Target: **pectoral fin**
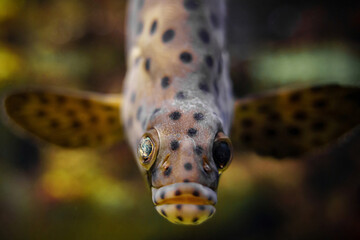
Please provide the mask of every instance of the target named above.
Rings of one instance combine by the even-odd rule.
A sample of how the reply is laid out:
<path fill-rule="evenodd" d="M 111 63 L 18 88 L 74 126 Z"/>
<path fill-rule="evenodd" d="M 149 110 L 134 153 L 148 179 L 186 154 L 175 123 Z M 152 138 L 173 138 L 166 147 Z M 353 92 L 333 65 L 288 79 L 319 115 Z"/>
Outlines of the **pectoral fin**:
<path fill-rule="evenodd" d="M 288 157 L 296 157 L 334 141 L 353 128 L 360 123 L 360 89 L 355 87 L 345 87 L 330 85 L 328 86 L 316 87 L 298 90 L 287 90 L 266 95 L 249 98 L 237 101 L 235 108 L 235 113 L 231 136 L 235 150 L 251 150 L 263 155 L 268 155 L 279 158 Z"/>
<path fill-rule="evenodd" d="M 6 113 L 11 120 L 23 129 L 48 142 L 64 147 L 89 147 L 105 145 L 122 140 L 124 135 L 120 116 L 121 100 L 121 96 L 96 94 L 81 92 L 76 92 L 42 89 L 12 92 L 4 100 Z"/>

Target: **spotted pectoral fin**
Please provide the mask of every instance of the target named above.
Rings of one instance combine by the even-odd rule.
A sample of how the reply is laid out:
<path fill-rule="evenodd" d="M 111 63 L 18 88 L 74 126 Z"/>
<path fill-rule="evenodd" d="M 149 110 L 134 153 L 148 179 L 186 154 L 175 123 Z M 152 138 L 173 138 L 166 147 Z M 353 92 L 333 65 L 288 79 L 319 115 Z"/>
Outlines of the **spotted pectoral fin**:
<path fill-rule="evenodd" d="M 334 141 L 353 128 L 360 123 L 360 89 L 355 87 L 343 87 L 335 85 L 330 85 L 326 86 L 316 87 L 298 90 L 286 90 L 262 96 L 252 97 L 242 100 L 237 101 L 235 108 L 234 122 L 231 133 L 234 149 L 241 150 L 251 150 L 263 155 L 268 155 L 279 158 L 288 157 L 296 157 Z"/>
<path fill-rule="evenodd" d="M 121 97 L 118 95 L 105 95 L 89 93 L 64 91 L 44 89 L 37 89 L 12 92 L 4 100 L 6 115 L 10 118 L 10 123 L 14 122 L 17 126 L 46 141 L 64 147 L 90 147 L 110 144 L 123 139 L 123 131 L 120 117 Z"/>

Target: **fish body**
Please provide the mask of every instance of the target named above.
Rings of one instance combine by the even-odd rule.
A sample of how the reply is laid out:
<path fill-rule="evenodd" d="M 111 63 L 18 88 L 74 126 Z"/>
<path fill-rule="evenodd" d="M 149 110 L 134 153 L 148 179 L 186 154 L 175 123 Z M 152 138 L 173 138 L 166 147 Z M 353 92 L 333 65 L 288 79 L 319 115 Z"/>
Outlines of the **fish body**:
<path fill-rule="evenodd" d="M 50 143 L 66 148 L 95 147 L 127 141 L 132 149 L 137 163 L 148 184 L 156 210 L 164 217 L 173 223 L 191 225 L 200 224 L 214 215 L 217 198 L 217 190 L 220 176 L 230 164 L 233 152 L 250 151 L 276 158 L 297 157 L 334 141 L 358 125 L 360 121 L 360 91 L 358 87 L 329 85 L 308 87 L 303 89 L 287 89 L 234 100 L 228 70 L 229 63 L 225 45 L 225 2 L 216 0 L 138 0 L 129 2 L 127 26 L 127 71 L 124 83 L 123 93 L 118 95 L 98 94 L 46 88 L 19 89 L 7 94 L 4 103 L 7 120 L 14 126 Z"/>
<path fill-rule="evenodd" d="M 127 53 L 128 71 L 125 80 L 124 95 L 124 104 L 122 116 L 128 138 L 133 151 L 137 155 L 140 138 L 150 130 L 158 139 L 160 148 L 153 166 L 149 171 L 140 165 L 140 169 L 146 175 L 153 192 L 153 200 L 159 212 L 173 222 L 197 224 L 205 220 L 213 214 L 219 175 L 216 165 L 212 157 L 213 143 L 220 133 L 223 138 L 229 133 L 233 108 L 233 100 L 228 70 L 228 61 L 225 46 L 225 35 L 224 26 L 225 6 L 224 1 L 168 1 L 151 0 L 147 1 L 131 1 L 129 7 Z"/>

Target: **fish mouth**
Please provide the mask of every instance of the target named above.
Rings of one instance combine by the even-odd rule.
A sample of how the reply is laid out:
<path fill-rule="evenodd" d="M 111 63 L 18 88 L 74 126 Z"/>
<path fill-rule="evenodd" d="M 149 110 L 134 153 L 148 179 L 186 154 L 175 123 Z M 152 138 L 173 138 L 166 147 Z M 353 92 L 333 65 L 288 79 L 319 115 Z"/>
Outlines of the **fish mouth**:
<path fill-rule="evenodd" d="M 152 198 L 156 209 L 160 215 L 161 215 L 171 222 L 178 224 L 193 225 L 199 224 L 212 217 L 215 212 L 215 205 L 217 202 L 217 195 L 215 191 L 198 183 L 177 183 L 158 188 L 152 188 Z"/>

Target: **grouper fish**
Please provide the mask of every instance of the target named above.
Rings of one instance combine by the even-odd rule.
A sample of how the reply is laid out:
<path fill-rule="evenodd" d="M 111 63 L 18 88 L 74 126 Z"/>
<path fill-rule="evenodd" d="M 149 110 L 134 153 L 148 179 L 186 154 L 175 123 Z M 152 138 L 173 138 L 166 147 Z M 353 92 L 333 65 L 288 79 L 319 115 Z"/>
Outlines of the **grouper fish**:
<path fill-rule="evenodd" d="M 217 190 L 220 176 L 230 164 L 233 154 L 242 151 L 251 151 L 276 158 L 297 157 L 333 142 L 360 123 L 360 91 L 357 87 L 332 85 L 314 86 L 302 89 L 285 89 L 234 100 L 229 73 L 229 60 L 225 42 L 225 1 L 212 0 L 135 0 L 128 3 L 127 30 L 127 70 L 122 93 L 118 95 L 101 94 L 54 89 L 48 87 L 18 89 L 7 94 L 4 100 L 4 107 L 9 121 L 26 132 L 50 143 L 67 148 L 96 147 L 127 141 L 133 152 L 138 166 L 148 185 L 156 211 L 172 223 L 193 225 L 202 223 L 214 215 L 217 201 Z"/>

